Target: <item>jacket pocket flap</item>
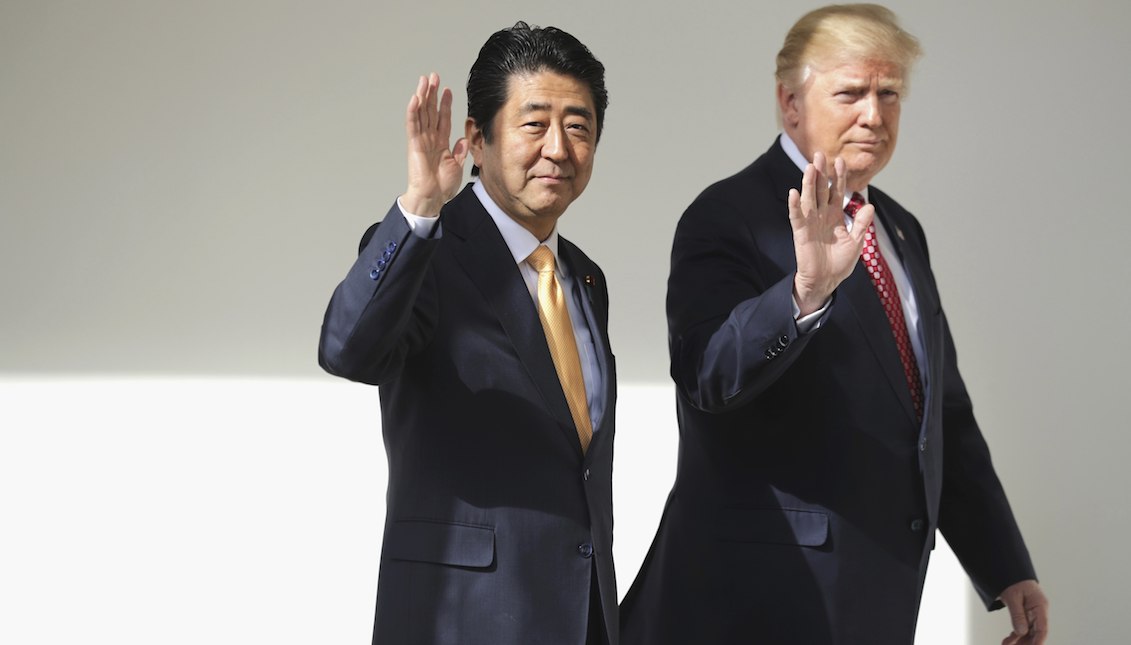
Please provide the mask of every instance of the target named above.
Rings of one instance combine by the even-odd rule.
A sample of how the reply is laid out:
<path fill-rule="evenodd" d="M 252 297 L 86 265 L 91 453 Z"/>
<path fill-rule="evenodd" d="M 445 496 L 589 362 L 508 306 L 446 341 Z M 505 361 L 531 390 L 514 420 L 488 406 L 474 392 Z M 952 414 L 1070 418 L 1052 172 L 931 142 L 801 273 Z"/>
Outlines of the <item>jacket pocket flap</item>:
<path fill-rule="evenodd" d="M 403 520 L 392 523 L 387 530 L 384 540 L 383 556 L 391 559 L 428 562 L 455 566 L 476 567 L 489 567 L 494 561 L 495 542 L 494 529 L 490 527 L 428 520 Z"/>
<path fill-rule="evenodd" d="M 718 538 L 729 541 L 767 543 L 816 547 L 827 543 L 829 530 L 829 518 L 826 512 L 785 509 L 726 509 L 719 515 L 716 527 Z"/>

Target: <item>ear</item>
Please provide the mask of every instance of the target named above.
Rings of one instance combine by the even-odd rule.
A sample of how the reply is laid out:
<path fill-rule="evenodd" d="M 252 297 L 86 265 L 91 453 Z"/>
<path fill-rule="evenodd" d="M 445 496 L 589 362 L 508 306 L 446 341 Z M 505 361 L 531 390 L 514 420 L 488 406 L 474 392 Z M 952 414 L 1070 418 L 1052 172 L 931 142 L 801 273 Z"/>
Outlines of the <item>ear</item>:
<path fill-rule="evenodd" d="M 476 166 L 481 166 L 479 162 L 482 154 L 484 143 L 484 135 L 474 119 L 467 117 L 465 124 L 465 136 L 469 145 L 469 151 Z"/>
<path fill-rule="evenodd" d="M 800 97 L 799 93 L 786 87 L 780 80 L 777 85 L 777 95 L 778 105 L 783 122 L 788 131 L 796 128 L 800 120 Z"/>

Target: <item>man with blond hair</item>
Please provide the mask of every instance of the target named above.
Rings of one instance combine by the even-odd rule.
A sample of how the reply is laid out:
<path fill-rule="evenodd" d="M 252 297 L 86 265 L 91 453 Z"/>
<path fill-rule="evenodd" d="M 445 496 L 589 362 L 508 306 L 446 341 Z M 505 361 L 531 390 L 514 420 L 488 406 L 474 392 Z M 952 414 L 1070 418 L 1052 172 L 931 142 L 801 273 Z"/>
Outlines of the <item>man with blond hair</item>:
<path fill-rule="evenodd" d="M 888 9 L 875 5 L 842 5 L 814 10 L 793 26 L 778 57 L 777 96 L 784 131 L 768 151 L 739 173 L 707 188 L 684 213 L 675 234 L 667 303 L 672 375 L 677 385 L 680 444 L 678 472 L 655 542 L 622 605 L 622 644 L 631 645 L 766 643 L 772 645 L 905 645 L 912 644 L 923 583 L 937 528 L 944 534 L 988 608 L 1008 607 L 1013 630 L 1003 644 L 1044 643 L 1049 610 L 957 369 L 955 349 L 930 266 L 923 230 L 912 215 L 870 183 L 893 155 L 909 72 L 921 49 Z"/>

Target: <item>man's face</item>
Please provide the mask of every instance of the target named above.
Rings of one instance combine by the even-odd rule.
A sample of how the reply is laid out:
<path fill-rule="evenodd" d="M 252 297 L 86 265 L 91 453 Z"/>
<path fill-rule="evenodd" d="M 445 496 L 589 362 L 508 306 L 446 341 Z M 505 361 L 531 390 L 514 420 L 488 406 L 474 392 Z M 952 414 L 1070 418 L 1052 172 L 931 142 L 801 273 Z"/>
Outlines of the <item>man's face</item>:
<path fill-rule="evenodd" d="M 508 81 L 507 100 L 495 116 L 492 125 L 492 140 L 489 144 L 473 120 L 468 119 L 466 128 L 472 156 L 480 171 L 480 178 L 488 193 L 501 209 L 541 240 L 549 236 L 557 219 L 584 190 L 591 176 L 596 142 L 596 116 L 595 106 L 588 87 L 577 79 L 552 72 L 514 74 Z"/>
<path fill-rule="evenodd" d="M 862 190 L 889 161 L 895 149 L 898 131 L 902 94 L 904 87 L 902 71 L 898 66 L 878 60 L 845 61 L 810 66 L 810 75 L 796 92 L 779 85 L 778 96 L 785 128 L 808 160 L 812 161 L 814 153 L 822 151 L 831 162 L 838 156 L 844 159 L 847 171 L 848 188 L 855 191 Z"/>

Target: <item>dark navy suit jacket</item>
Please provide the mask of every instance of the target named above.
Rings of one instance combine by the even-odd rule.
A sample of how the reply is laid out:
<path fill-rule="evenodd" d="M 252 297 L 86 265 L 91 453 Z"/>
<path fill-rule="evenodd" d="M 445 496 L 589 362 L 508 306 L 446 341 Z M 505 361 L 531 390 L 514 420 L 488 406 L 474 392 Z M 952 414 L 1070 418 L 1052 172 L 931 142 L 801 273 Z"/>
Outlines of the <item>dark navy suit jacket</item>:
<path fill-rule="evenodd" d="M 615 370 L 607 333 L 608 295 L 602 271 L 574 245 L 560 238 L 559 255 L 570 271 L 597 348 L 606 406 L 584 457 L 532 298 L 499 231 L 469 186 L 441 210 L 442 236 L 425 240 L 413 234 L 395 204 L 381 224 L 367 232 L 359 257 L 334 294 L 325 316 L 319 351 L 320 364 L 330 373 L 379 386 L 383 432 L 389 465 L 386 518 L 373 643 L 389 644 L 513 645 L 585 643 L 594 571 L 611 644 L 617 642 L 616 588 L 613 568 L 611 471 L 614 432 Z"/>
<path fill-rule="evenodd" d="M 936 528 L 942 531 L 989 607 L 1007 585 L 1036 576 L 992 463 L 955 360 L 955 350 L 930 267 L 924 233 L 914 217 L 876 187 L 869 194 L 909 276 L 920 310 L 919 331 L 926 355 L 924 420 L 918 424 L 895 343 L 881 304 L 862 264 L 837 290 L 818 330 L 800 336 L 793 318 L 792 287 L 796 264 L 787 204 L 788 189 L 800 186 L 802 173 L 777 143 L 749 167 L 705 190 L 684 213 L 674 238 L 667 304 L 672 373 L 677 386 L 680 439 L 678 472 L 655 541 L 622 606 L 622 643 L 637 645 L 716 643 L 903 645 L 911 644 L 926 567 Z"/>

